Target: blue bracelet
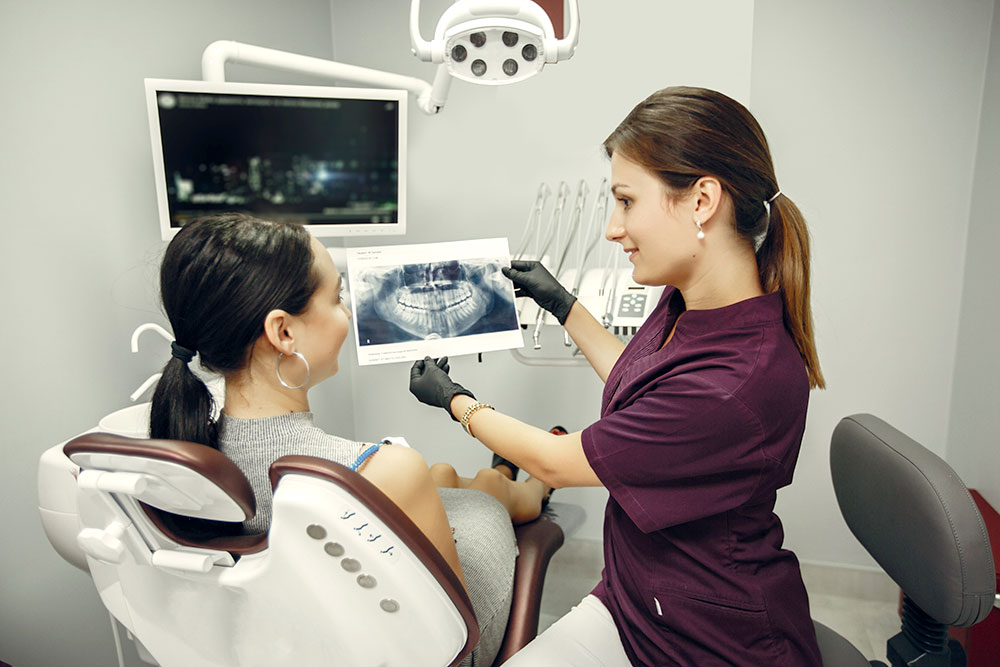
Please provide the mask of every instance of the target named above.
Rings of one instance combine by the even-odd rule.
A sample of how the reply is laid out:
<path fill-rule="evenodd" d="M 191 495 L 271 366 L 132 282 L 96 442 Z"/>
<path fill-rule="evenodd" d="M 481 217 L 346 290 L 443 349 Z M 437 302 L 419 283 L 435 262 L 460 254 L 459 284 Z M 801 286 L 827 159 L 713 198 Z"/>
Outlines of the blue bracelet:
<path fill-rule="evenodd" d="M 352 471 L 356 471 L 365 461 L 379 449 L 382 443 L 374 444 L 365 449 L 349 467 Z"/>

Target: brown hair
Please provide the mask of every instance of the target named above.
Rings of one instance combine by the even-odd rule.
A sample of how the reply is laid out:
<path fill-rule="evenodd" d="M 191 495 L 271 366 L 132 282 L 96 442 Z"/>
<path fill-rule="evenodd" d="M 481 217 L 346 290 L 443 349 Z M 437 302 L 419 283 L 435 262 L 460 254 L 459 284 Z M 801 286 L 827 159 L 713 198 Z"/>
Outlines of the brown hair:
<path fill-rule="evenodd" d="M 756 257 L 761 284 L 766 293 L 781 291 L 784 304 L 784 322 L 804 361 L 811 387 L 825 387 L 815 346 L 809 296 L 809 238 L 804 218 L 794 203 L 782 194 L 766 205 L 779 191 L 768 145 L 760 125 L 745 107 L 721 93 L 701 88 L 671 87 L 657 92 L 636 106 L 603 143 L 609 157 L 615 152 L 657 174 L 671 193 L 686 192 L 704 175 L 717 177 L 733 202 L 735 230 L 750 244 L 757 246 Z"/>

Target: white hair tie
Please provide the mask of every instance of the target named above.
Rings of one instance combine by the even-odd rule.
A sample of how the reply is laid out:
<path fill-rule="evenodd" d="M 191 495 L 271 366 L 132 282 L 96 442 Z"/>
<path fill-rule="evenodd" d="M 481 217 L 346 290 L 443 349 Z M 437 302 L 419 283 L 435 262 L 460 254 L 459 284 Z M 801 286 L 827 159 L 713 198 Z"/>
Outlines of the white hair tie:
<path fill-rule="evenodd" d="M 779 189 L 773 196 L 768 199 L 763 201 L 763 204 L 767 214 L 769 220 L 770 216 L 771 209 L 770 205 L 778 196 L 782 194 L 782 193 Z"/>
<path fill-rule="evenodd" d="M 759 250 L 767 236 L 769 232 L 770 225 L 771 203 L 782 193 L 779 189 L 773 196 L 767 199 L 762 202 L 766 212 L 767 218 L 764 230 L 755 238 L 754 243 L 755 252 Z"/>

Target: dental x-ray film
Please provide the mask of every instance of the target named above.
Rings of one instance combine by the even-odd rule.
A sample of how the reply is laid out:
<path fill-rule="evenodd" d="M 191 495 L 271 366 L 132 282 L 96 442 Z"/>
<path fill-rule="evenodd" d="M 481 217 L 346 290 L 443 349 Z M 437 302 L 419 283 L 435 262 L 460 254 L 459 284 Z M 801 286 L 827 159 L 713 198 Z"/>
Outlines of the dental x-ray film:
<path fill-rule="evenodd" d="M 501 272 L 501 268 L 509 265 L 509 248 L 506 238 L 424 244 L 351 248 L 347 249 L 349 285 L 353 303 L 354 327 L 359 364 L 368 365 L 415 360 L 426 357 L 452 356 L 521 347 L 523 340 L 514 303 L 514 286 Z"/>

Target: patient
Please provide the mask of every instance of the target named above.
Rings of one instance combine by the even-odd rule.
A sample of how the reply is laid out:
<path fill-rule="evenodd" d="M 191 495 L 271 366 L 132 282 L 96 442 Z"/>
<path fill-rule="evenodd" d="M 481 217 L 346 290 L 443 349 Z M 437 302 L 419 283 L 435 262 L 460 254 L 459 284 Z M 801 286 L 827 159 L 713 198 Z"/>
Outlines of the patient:
<path fill-rule="evenodd" d="M 503 638 L 510 606 L 516 548 L 511 524 L 536 518 L 550 489 L 537 479 L 514 482 L 506 465 L 483 470 L 472 479 L 460 478 L 450 466 L 440 464 L 429 469 L 419 452 L 399 445 L 373 445 L 329 435 L 314 425 L 307 390 L 338 372 L 338 355 L 349 331 L 351 314 L 342 298 L 342 279 L 325 248 L 300 225 L 271 223 L 235 213 L 200 219 L 182 228 L 168 246 L 161 267 L 161 298 L 176 339 L 151 403 L 150 437 L 203 443 L 221 450 L 242 469 L 254 489 L 258 513 L 244 525 L 249 532 L 267 531 L 271 516 L 271 491 L 267 469 L 276 458 L 290 454 L 319 456 L 355 468 L 400 507 L 436 547 L 468 589 L 481 630 L 481 641 L 470 658 L 477 664 L 491 664 Z M 223 374 L 226 381 L 225 403 L 218 421 L 213 421 L 209 390 L 188 365 L 196 352 L 204 369 Z"/>

